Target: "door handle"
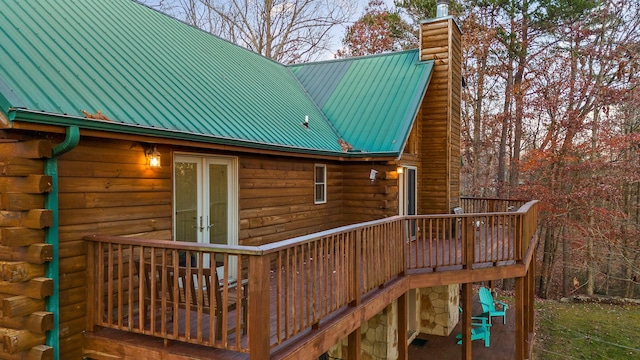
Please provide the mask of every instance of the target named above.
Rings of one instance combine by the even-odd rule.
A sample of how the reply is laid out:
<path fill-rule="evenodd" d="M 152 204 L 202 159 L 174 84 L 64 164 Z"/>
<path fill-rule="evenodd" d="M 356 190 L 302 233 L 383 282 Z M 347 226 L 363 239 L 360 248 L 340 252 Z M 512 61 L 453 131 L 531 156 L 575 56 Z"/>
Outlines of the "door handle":
<path fill-rule="evenodd" d="M 210 216 L 207 216 L 207 220 L 208 226 L 207 224 L 207 229 L 209 229 L 215 225 L 211 223 L 210 224 L 209 217 Z"/>
<path fill-rule="evenodd" d="M 202 232 L 204 229 L 203 222 L 203 218 L 201 215 L 199 218 L 200 223 L 199 230 Z"/>

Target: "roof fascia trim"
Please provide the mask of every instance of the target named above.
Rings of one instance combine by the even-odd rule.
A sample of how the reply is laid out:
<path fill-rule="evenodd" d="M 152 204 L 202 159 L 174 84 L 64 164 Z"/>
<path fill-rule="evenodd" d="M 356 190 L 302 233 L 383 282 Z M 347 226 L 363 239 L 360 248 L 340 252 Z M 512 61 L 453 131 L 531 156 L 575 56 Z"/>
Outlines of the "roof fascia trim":
<path fill-rule="evenodd" d="M 299 148 L 291 146 L 263 143 L 245 140 L 227 138 L 147 127 L 143 126 L 117 123 L 42 112 L 23 109 L 11 109 L 16 114 L 12 121 L 59 126 L 77 126 L 84 129 L 144 136 L 190 141 L 201 143 L 215 144 L 283 152 L 356 159 L 377 158 L 389 158 L 398 156 L 398 152 L 342 152 L 305 148 Z"/>

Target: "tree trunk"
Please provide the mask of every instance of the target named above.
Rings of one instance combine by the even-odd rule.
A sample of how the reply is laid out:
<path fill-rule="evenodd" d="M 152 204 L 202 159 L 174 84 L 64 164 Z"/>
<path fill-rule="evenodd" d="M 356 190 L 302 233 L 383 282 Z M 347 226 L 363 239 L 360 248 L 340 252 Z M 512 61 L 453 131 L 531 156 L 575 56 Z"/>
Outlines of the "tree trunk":
<path fill-rule="evenodd" d="M 555 228 L 551 227 L 546 229 L 544 236 L 544 246 L 542 264 L 540 271 L 540 277 L 539 296 L 542 298 L 548 298 L 549 296 L 550 285 L 554 267 L 557 247 L 557 237 Z"/>
<path fill-rule="evenodd" d="M 522 4 L 521 37 L 522 35 L 521 47 L 517 51 L 517 70 L 514 79 L 514 83 L 513 87 L 515 104 L 514 130 L 513 139 L 513 152 L 510 164 L 510 172 L 509 181 L 511 189 L 515 189 L 518 185 L 520 171 L 519 165 L 523 128 L 524 96 L 522 87 L 525 69 L 527 64 L 528 36 L 528 1 L 524 0 Z"/>
<path fill-rule="evenodd" d="M 502 116 L 502 125 L 499 148 L 498 155 L 497 183 L 497 197 L 504 197 L 504 188 L 506 172 L 506 160 L 507 140 L 510 127 L 510 120 L 511 114 L 510 110 L 511 106 L 512 72 L 512 61 L 509 59 L 507 74 L 504 105 Z"/>
<path fill-rule="evenodd" d="M 562 229 L 562 248 L 563 262 L 562 260 L 563 268 L 563 296 L 568 297 L 571 293 L 572 289 L 571 266 L 571 251 L 569 238 L 567 232 L 567 226 L 563 224 Z"/>
<path fill-rule="evenodd" d="M 474 126 L 473 133 L 473 165 L 472 190 L 477 194 L 478 192 L 478 180 L 480 177 L 480 170 L 481 166 L 479 161 L 481 148 L 481 129 L 483 109 L 482 108 L 484 90 L 484 86 L 486 66 L 486 56 L 483 56 L 480 60 L 478 67 L 478 82 L 476 94 L 476 103 L 474 109 L 474 113 L 473 122 Z"/>

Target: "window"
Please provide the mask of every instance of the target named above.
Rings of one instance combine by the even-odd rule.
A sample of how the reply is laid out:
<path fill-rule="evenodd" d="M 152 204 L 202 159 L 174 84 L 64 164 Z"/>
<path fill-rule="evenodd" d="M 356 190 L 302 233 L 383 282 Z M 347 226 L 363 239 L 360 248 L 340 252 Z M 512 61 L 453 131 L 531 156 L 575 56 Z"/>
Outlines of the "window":
<path fill-rule="evenodd" d="M 314 186 L 315 191 L 315 195 L 314 199 L 315 204 L 319 204 L 326 203 L 326 165 L 316 164 L 315 167 L 315 188 Z"/>

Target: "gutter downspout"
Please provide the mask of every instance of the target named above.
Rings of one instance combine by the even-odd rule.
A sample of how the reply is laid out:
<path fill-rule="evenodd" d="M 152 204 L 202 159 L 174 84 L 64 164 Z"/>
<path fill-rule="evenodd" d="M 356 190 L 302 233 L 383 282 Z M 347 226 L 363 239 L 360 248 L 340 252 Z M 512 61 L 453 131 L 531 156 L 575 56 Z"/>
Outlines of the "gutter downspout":
<path fill-rule="evenodd" d="M 53 313 L 53 329 L 47 332 L 46 340 L 46 344 L 53 348 L 54 356 L 54 360 L 59 360 L 60 356 L 60 321 L 59 274 L 59 230 L 58 191 L 58 176 L 57 157 L 73 149 L 78 145 L 80 137 L 79 128 L 76 126 L 71 126 L 67 128 L 65 140 L 53 148 L 52 157 L 45 161 L 45 175 L 51 176 L 52 180 L 52 191 L 46 196 L 45 205 L 45 209 L 52 211 L 52 224 L 46 231 L 46 243 L 52 245 L 52 260 L 48 264 L 45 276 L 49 278 L 53 279 L 53 295 L 47 298 L 46 305 L 48 311 Z"/>

